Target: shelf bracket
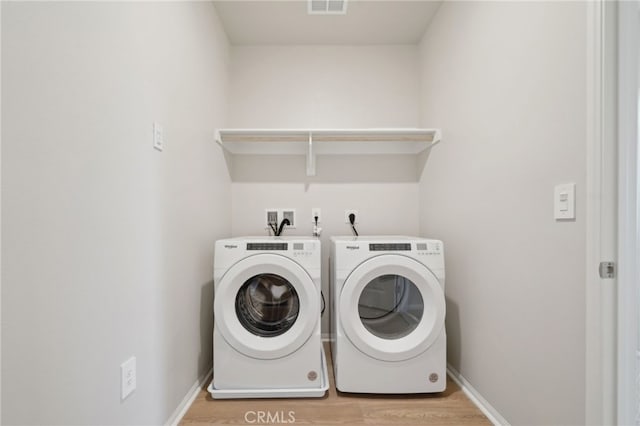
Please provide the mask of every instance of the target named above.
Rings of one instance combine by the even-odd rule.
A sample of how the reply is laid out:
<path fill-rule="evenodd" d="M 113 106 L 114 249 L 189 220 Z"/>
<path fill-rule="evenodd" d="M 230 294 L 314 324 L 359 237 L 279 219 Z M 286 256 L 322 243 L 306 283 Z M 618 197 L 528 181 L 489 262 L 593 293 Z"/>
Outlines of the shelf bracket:
<path fill-rule="evenodd" d="M 307 151 L 306 160 L 306 172 L 307 176 L 316 176 L 316 159 L 315 154 L 313 148 L 313 136 L 312 132 L 309 132 Z"/>
<path fill-rule="evenodd" d="M 222 141 L 221 135 L 219 130 L 215 130 L 214 135 L 214 141 L 221 147 L 226 151 L 226 148 L 223 142 Z"/>
<path fill-rule="evenodd" d="M 428 147 L 430 148 L 441 142 L 441 131 L 438 129 L 436 129 L 434 134 L 433 139 L 430 146 Z"/>

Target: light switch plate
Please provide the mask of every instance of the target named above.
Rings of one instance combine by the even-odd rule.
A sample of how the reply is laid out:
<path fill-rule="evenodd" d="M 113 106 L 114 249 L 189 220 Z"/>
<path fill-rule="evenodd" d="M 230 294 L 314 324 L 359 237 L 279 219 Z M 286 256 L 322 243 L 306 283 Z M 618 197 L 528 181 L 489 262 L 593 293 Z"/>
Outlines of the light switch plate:
<path fill-rule="evenodd" d="M 153 124 L 153 146 L 156 150 L 161 151 L 163 151 L 164 145 L 164 138 L 163 129 L 162 127 L 159 123 L 155 122 Z"/>
<path fill-rule="evenodd" d="M 131 357 L 126 361 L 121 364 L 121 399 L 123 400 L 127 398 L 136 388 L 137 383 L 136 376 L 136 357 Z"/>
<path fill-rule="evenodd" d="M 556 185 L 554 189 L 554 218 L 557 220 L 573 220 L 576 218 L 575 211 L 575 183 L 564 184 Z"/>

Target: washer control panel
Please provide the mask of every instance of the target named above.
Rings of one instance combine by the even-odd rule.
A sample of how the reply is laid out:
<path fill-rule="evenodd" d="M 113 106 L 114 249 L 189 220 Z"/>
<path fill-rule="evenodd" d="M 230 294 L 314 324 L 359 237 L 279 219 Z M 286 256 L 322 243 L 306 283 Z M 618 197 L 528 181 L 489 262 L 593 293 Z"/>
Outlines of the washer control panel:
<path fill-rule="evenodd" d="M 307 244 L 300 242 L 296 242 L 292 244 L 292 251 L 294 257 L 302 257 L 313 256 L 315 249 L 315 244 Z"/>

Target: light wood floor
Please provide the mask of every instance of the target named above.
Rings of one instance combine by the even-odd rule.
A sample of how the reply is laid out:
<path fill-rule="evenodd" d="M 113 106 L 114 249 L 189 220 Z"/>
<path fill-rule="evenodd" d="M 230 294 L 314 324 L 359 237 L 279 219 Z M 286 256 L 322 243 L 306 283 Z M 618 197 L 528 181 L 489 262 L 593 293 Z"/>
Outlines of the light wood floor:
<path fill-rule="evenodd" d="M 212 424 L 232 425 L 245 424 L 267 424 L 257 422 L 254 412 L 247 414 L 247 422 L 244 415 L 249 411 L 256 412 L 262 411 L 278 417 L 279 424 L 353 425 L 491 425 L 489 421 L 452 380 L 448 377 L 447 390 L 440 394 L 396 395 L 348 394 L 336 391 L 333 376 L 329 348 L 325 346 L 329 366 L 330 386 L 325 397 L 302 399 L 255 399 L 233 400 L 214 400 L 206 390 L 202 389 L 196 399 L 183 418 L 180 424 L 186 426 Z M 293 418 L 289 417 L 291 411 Z"/>

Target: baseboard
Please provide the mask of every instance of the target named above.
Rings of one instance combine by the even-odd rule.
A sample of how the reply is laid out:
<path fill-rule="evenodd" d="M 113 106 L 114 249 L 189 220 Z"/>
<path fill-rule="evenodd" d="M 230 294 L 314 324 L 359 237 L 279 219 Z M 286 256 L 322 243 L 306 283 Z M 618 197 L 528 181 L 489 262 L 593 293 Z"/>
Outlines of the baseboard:
<path fill-rule="evenodd" d="M 321 337 L 322 342 L 329 342 L 330 340 L 330 334 L 328 333 L 323 333 L 322 332 Z"/>
<path fill-rule="evenodd" d="M 482 412 L 492 423 L 493 425 L 500 426 L 510 426 L 504 417 L 485 399 L 481 395 L 459 372 L 449 365 L 448 364 L 447 369 L 449 375 L 469 398 Z"/>
<path fill-rule="evenodd" d="M 200 392 L 204 384 L 209 381 L 212 375 L 213 371 L 211 368 L 207 373 L 196 381 L 192 387 L 187 393 L 183 399 L 173 413 L 169 418 L 165 424 L 165 426 L 177 426 Z"/>

